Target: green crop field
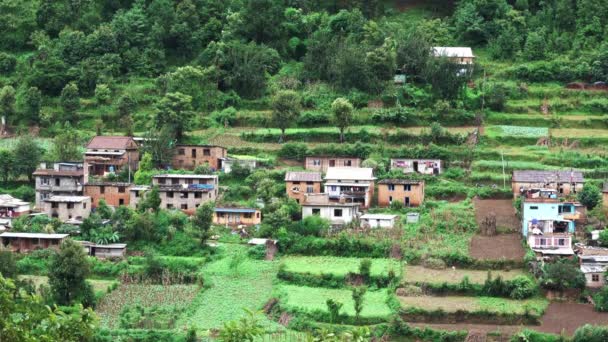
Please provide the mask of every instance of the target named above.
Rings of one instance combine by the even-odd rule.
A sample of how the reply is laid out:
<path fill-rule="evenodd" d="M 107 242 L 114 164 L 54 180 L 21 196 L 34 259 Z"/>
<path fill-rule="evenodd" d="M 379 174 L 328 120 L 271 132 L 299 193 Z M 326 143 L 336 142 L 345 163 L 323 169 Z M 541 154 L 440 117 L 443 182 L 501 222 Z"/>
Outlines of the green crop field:
<path fill-rule="evenodd" d="M 319 274 L 331 274 L 339 276 L 344 276 L 350 273 L 357 273 L 362 259 L 358 258 L 326 257 L 328 256 L 317 257 L 307 256 L 288 256 L 282 258 L 281 261 L 285 266 L 287 271 L 293 272 Z M 400 274 L 401 270 L 400 262 L 393 259 L 374 259 L 368 259 L 372 261 L 371 275 L 381 275 L 386 276 L 391 269 L 396 274 Z"/>
<path fill-rule="evenodd" d="M 409 265 L 404 267 L 403 281 L 409 283 L 430 283 L 434 284 L 447 283 L 453 284 L 460 283 L 464 277 L 468 277 L 470 282 L 476 284 L 482 284 L 486 281 L 489 272 L 494 279 L 499 276 L 504 280 L 510 280 L 518 276 L 527 274 L 523 270 L 495 271 L 470 270 L 466 269 L 449 269 L 451 268 L 440 270 L 425 268 L 426 267 Z"/>
<path fill-rule="evenodd" d="M 416 296 L 408 297 L 398 296 L 399 301 L 404 309 L 411 308 L 419 308 L 428 311 L 442 310 L 446 312 L 466 311 L 470 312 L 481 311 L 486 311 L 495 313 L 512 314 L 523 314 L 527 312 L 533 315 L 540 316 L 544 313 L 550 301 L 543 298 L 535 298 L 527 300 L 513 300 L 501 298 L 487 297 L 441 296 L 443 297 L 423 296 Z"/>

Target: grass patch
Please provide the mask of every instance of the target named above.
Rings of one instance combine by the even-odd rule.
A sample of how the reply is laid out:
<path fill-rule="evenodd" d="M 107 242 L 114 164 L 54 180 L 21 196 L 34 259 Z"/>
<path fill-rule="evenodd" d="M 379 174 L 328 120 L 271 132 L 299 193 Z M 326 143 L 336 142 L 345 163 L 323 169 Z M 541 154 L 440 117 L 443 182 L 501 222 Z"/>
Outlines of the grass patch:
<path fill-rule="evenodd" d="M 485 129 L 485 134 L 489 137 L 505 136 L 520 137 L 543 137 L 548 136 L 549 129 L 545 127 L 534 127 L 516 126 L 498 125 L 496 126 L 487 126 Z"/>
<path fill-rule="evenodd" d="M 527 312 L 534 315 L 539 316 L 544 313 L 550 301 L 543 298 L 534 298 L 526 300 L 514 300 L 502 298 L 490 297 L 474 297 L 452 296 L 441 297 L 431 296 L 421 296 L 409 297 L 399 296 L 398 299 L 404 309 L 413 308 L 421 309 L 428 311 L 443 310 L 444 312 L 451 313 L 459 311 L 465 311 L 469 312 L 484 311 L 503 314 L 523 314 Z"/>
<path fill-rule="evenodd" d="M 345 276 L 349 273 L 357 273 L 362 259 L 360 258 L 353 258 L 322 256 L 318 257 L 314 256 L 290 256 L 280 259 L 286 268 L 286 271 L 298 273 L 309 273 L 317 275 L 324 274 L 332 274 L 338 276 Z M 400 274 L 401 267 L 398 261 L 391 259 L 384 259 L 376 258 L 372 260 L 371 276 L 387 276 L 391 268 L 396 274 Z"/>
<path fill-rule="evenodd" d="M 106 292 L 109 287 L 117 281 L 114 280 L 86 279 L 92 286 L 94 292 Z M 22 280 L 27 280 L 32 281 L 36 288 L 38 288 L 42 285 L 48 285 L 48 276 L 26 275 L 21 275 L 18 277 Z"/>
<path fill-rule="evenodd" d="M 482 284 L 487 280 L 488 271 L 479 270 L 457 269 L 447 268 L 449 269 L 439 270 L 431 269 L 420 266 L 405 266 L 403 280 L 408 283 L 430 283 L 437 284 L 446 283 L 455 284 L 460 283 L 465 276 L 469 277 L 470 283 L 477 284 Z M 516 269 L 518 270 L 502 271 L 491 271 L 492 277 L 495 278 L 500 275 L 503 280 L 510 280 L 521 275 L 527 275 L 523 270 Z"/>

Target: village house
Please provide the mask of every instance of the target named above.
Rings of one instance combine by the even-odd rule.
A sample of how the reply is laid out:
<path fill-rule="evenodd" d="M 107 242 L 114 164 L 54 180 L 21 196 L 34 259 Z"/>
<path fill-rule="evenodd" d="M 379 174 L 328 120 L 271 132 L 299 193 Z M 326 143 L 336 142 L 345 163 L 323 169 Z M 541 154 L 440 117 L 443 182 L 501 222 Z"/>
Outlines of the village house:
<path fill-rule="evenodd" d="M 30 204 L 7 194 L 0 194 L 0 218 L 6 223 L 14 218 L 24 215 L 28 215 L 30 212 Z"/>
<path fill-rule="evenodd" d="M 361 159 L 356 157 L 329 157 L 315 156 L 305 157 L 305 169 L 319 172 L 326 173 L 329 167 L 349 167 L 356 168 L 360 167 Z"/>
<path fill-rule="evenodd" d="M 608 207 L 608 182 L 604 182 L 603 184 L 602 195 L 602 204 L 604 207 Z"/>
<path fill-rule="evenodd" d="M 101 199 L 105 201 L 108 206 L 115 207 L 123 205 L 129 205 L 130 201 L 130 193 L 129 189 L 133 185 L 129 183 L 111 182 L 89 182 L 84 187 L 84 195 L 91 197 L 92 205 L 93 208 L 97 208 Z"/>
<path fill-rule="evenodd" d="M 551 171 L 529 170 L 515 170 L 512 175 L 512 190 L 515 199 L 523 193 L 531 189 L 552 189 L 556 190 L 559 196 L 564 196 L 576 193 L 582 190 L 584 183 L 584 178 L 582 172 L 578 171 Z"/>
<path fill-rule="evenodd" d="M 214 209 L 213 223 L 217 225 L 232 226 L 253 226 L 261 224 L 261 212 L 259 209 L 251 208 L 233 208 L 219 207 Z"/>
<path fill-rule="evenodd" d="M 227 174 L 231 173 L 233 169 L 235 164 L 238 164 L 241 168 L 245 168 L 251 171 L 256 169 L 256 168 L 260 167 L 262 160 L 255 158 L 256 157 L 239 156 L 237 157 L 233 156 L 231 157 L 227 157 L 222 159 L 223 169 L 222 167 L 223 172 Z"/>
<path fill-rule="evenodd" d="M 35 189 L 36 193 L 35 202 L 36 207 L 41 208 L 44 200 L 55 195 L 82 195 L 83 190 L 84 176 L 83 163 L 62 162 L 49 164 L 45 163 L 41 163 L 39 168 L 33 174 L 35 181 Z"/>
<path fill-rule="evenodd" d="M 582 272 L 585 276 L 586 282 L 586 286 L 589 288 L 599 288 L 603 287 L 606 283 L 606 271 L 608 268 L 608 255 L 585 255 L 583 256 L 579 256 L 580 268 Z"/>
<path fill-rule="evenodd" d="M 473 65 L 476 57 L 473 53 L 471 47 L 433 47 L 432 52 L 433 56 L 437 58 L 445 58 L 449 59 L 453 63 L 458 64 L 466 66 Z"/>
<path fill-rule="evenodd" d="M 172 168 L 177 169 L 193 170 L 200 165 L 205 165 L 211 168 L 213 171 L 222 169 L 222 164 L 223 160 L 227 155 L 227 151 L 225 147 L 210 145 L 176 145 L 176 152 L 173 157 L 172 162 Z"/>
<path fill-rule="evenodd" d="M 586 208 L 579 203 L 573 202 L 563 202 L 555 197 L 555 191 L 547 197 L 530 197 L 524 196 L 522 200 L 522 235 L 526 238 L 528 245 L 538 254 L 543 255 L 573 255 L 572 242 L 572 238 L 576 227 L 576 223 L 584 221 L 586 212 Z"/>
<path fill-rule="evenodd" d="M 158 187 L 161 204 L 161 208 L 166 209 L 179 209 L 188 214 L 193 214 L 199 205 L 207 202 L 216 200 L 218 193 L 218 176 L 212 175 L 172 174 L 163 174 L 153 176 L 153 185 Z M 143 187 L 135 187 L 131 189 L 130 206 L 136 207 L 142 193 L 147 188 Z"/>
<path fill-rule="evenodd" d="M 391 170 L 402 170 L 404 174 L 416 173 L 428 175 L 437 175 L 442 173 L 442 166 L 441 160 L 437 159 L 405 159 L 400 158 L 396 159 L 390 159 L 390 166 Z"/>
<path fill-rule="evenodd" d="M 100 259 L 111 258 L 124 258 L 126 255 L 126 249 L 127 245 L 123 243 L 105 244 L 97 244 L 92 242 L 86 241 L 79 241 L 83 247 L 86 254 Z"/>
<path fill-rule="evenodd" d="M 111 174 L 120 172 L 123 168 L 127 168 L 130 172 L 134 173 L 137 169 L 139 161 L 139 157 L 138 144 L 134 141 L 132 137 L 124 136 L 96 136 L 87 144 L 84 156 L 84 181 L 88 182 L 90 177 L 97 178 L 105 177 Z"/>
<path fill-rule="evenodd" d="M 378 182 L 378 206 L 383 207 L 389 207 L 394 201 L 402 203 L 406 207 L 414 207 L 419 206 L 424 202 L 425 185 L 424 181 L 400 179 L 385 179 Z"/>
<path fill-rule="evenodd" d="M 14 252 L 24 253 L 40 249 L 52 248 L 59 249 L 60 244 L 70 235 L 66 234 L 55 234 L 33 233 L 9 232 L 0 233 L 0 240 L 3 247 L 9 249 Z"/>
<path fill-rule="evenodd" d="M 301 204 L 302 212 L 302 219 L 310 216 L 317 215 L 329 221 L 332 226 L 342 226 L 350 223 L 357 219 L 359 212 L 359 203 L 341 203 L 331 202 L 329 199 L 328 194 L 307 194 L 304 204 Z"/>
<path fill-rule="evenodd" d="M 341 167 L 328 167 L 324 187 L 325 191 L 328 195 L 330 200 L 337 201 L 343 203 L 347 202 L 358 203 L 364 208 L 369 208 L 374 191 L 375 186 L 374 181 L 376 179 L 373 175 L 373 168 Z"/>
<path fill-rule="evenodd" d="M 150 190 L 151 187 L 147 185 L 134 185 L 129 188 L 129 206 L 135 209 L 139 203 L 140 200 L 144 197 L 146 192 Z"/>
<path fill-rule="evenodd" d="M 398 221 L 399 217 L 398 215 L 388 214 L 365 214 L 360 217 L 362 227 L 371 228 L 393 228 Z"/>
<path fill-rule="evenodd" d="M 306 194 L 317 193 L 321 193 L 322 176 L 320 172 L 306 172 L 290 171 L 286 173 L 285 179 L 287 196 L 290 198 L 295 199 L 297 203 L 303 203 Z"/>
<path fill-rule="evenodd" d="M 56 218 L 63 222 L 73 219 L 75 220 L 82 221 L 90 216 L 91 208 L 91 198 L 88 196 L 52 196 L 52 197 L 45 199 L 43 203 L 43 212 L 45 213 L 50 217 Z"/>

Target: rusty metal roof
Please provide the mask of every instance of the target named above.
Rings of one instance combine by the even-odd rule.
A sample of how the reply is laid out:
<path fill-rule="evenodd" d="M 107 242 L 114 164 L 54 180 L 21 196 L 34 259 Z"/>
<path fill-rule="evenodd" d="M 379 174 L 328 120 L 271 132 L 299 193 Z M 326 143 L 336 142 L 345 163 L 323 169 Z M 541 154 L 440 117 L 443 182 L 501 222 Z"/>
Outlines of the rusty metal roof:
<path fill-rule="evenodd" d="M 126 136 L 94 136 L 86 146 L 89 149 L 125 149 L 129 148 L 129 144 L 134 141 L 132 137 Z"/>

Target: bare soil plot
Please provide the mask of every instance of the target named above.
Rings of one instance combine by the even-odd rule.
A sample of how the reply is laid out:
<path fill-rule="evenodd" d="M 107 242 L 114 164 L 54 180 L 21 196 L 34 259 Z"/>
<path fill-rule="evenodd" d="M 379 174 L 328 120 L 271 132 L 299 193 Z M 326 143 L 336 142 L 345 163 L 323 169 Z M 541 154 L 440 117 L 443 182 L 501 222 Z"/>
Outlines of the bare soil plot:
<path fill-rule="evenodd" d="M 471 257 L 476 259 L 497 260 L 501 259 L 514 260 L 523 260 L 525 253 L 519 234 L 515 233 L 513 234 L 501 234 L 494 236 L 485 236 L 477 235 L 472 238 L 469 251 Z"/>
<path fill-rule="evenodd" d="M 493 212 L 496 216 L 496 224 L 497 228 L 502 228 L 512 232 L 516 232 L 519 231 L 520 223 L 516 216 L 516 211 L 510 199 L 475 199 L 474 202 L 476 220 L 479 226 L 481 225 L 485 218 Z"/>
<path fill-rule="evenodd" d="M 470 283 L 483 284 L 487 278 L 488 271 L 482 270 L 454 269 L 450 268 L 439 270 L 431 269 L 420 266 L 405 266 L 403 280 L 408 283 L 460 283 L 465 276 L 468 276 Z M 505 280 L 509 280 L 521 275 L 527 274 L 523 270 L 515 269 L 516 270 L 502 271 L 491 271 L 492 277 L 495 277 L 499 275 Z"/>
<path fill-rule="evenodd" d="M 572 335 L 577 328 L 586 324 L 603 325 L 608 324 L 608 313 L 602 313 L 594 311 L 593 306 L 589 304 L 567 303 L 559 303 L 555 302 L 550 304 L 546 311 L 545 315 L 541 319 L 541 326 L 532 328 L 542 332 L 558 334 L 564 331 L 568 335 Z"/>
<path fill-rule="evenodd" d="M 513 300 L 504 298 L 490 297 L 445 296 L 397 296 L 403 308 L 420 308 L 428 311 L 441 310 L 445 312 L 451 313 L 459 311 L 465 311 L 472 312 L 484 310 L 489 312 L 509 314 L 524 314 L 527 308 L 531 314 L 540 315 L 546 308 L 548 304 L 547 300 L 543 298 L 535 298 L 524 300 Z"/>

